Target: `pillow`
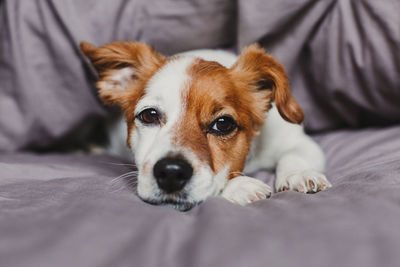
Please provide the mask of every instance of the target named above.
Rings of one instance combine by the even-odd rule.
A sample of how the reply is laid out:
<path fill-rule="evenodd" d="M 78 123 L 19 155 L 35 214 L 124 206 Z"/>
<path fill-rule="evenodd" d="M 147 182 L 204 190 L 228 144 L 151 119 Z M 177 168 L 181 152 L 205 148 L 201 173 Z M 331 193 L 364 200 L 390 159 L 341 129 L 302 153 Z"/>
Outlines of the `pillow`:
<path fill-rule="evenodd" d="M 220 47 L 232 45 L 235 39 L 234 6 L 230 0 L 202 1 L 204 0 L 176 1 L 138 0 L 134 1 L 116 0 L 73 0 L 69 1 L 4 1 L 0 6 L 0 151 L 12 151 L 26 149 L 44 150 L 62 146 L 79 145 L 93 139 L 100 130 L 107 112 L 98 99 L 94 85 L 96 78 L 89 70 L 84 57 L 79 50 L 79 41 L 90 41 L 98 46 L 116 40 L 135 40 L 147 42 L 164 53 L 169 54 L 189 49 L 209 47 Z"/>
<path fill-rule="evenodd" d="M 256 0 L 251 5 L 239 0 L 238 37 L 240 47 L 258 41 L 285 66 L 288 72 L 293 93 L 305 113 L 305 129 L 312 132 L 347 127 L 352 128 L 400 123 L 400 1 L 381 1 L 371 0 L 359 1 L 337 0 L 324 1 L 304 0 L 294 2 L 289 0 L 276 0 L 268 1 Z"/>

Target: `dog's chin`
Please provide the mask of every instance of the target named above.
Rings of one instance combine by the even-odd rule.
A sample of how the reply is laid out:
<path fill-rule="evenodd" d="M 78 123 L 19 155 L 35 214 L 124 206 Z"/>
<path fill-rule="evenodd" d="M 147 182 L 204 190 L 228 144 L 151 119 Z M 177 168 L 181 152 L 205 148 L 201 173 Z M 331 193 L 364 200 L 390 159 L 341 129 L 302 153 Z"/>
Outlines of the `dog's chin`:
<path fill-rule="evenodd" d="M 179 199 L 179 200 L 168 199 L 164 200 L 150 199 L 146 199 L 142 198 L 140 199 L 147 203 L 153 205 L 159 205 L 168 206 L 173 208 L 179 211 L 183 212 L 188 211 L 194 207 L 200 204 L 202 202 L 190 202 L 186 200 Z"/>

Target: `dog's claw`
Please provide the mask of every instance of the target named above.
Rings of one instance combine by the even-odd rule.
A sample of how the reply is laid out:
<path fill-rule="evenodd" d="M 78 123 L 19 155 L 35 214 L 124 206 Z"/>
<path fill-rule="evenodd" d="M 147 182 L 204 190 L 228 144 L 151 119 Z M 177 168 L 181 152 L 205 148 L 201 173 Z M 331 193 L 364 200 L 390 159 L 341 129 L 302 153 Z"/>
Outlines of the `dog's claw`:
<path fill-rule="evenodd" d="M 288 175 L 282 179 L 278 179 L 276 185 L 276 189 L 278 192 L 283 191 L 292 190 L 297 191 L 303 193 L 315 193 L 319 191 L 325 190 L 331 187 L 332 185 L 327 179 L 324 174 L 317 172 L 308 170 L 306 171 L 302 171 L 294 173 Z"/>
<path fill-rule="evenodd" d="M 286 186 L 283 186 L 283 187 L 277 190 L 279 192 L 283 191 L 287 191 L 290 189 Z"/>

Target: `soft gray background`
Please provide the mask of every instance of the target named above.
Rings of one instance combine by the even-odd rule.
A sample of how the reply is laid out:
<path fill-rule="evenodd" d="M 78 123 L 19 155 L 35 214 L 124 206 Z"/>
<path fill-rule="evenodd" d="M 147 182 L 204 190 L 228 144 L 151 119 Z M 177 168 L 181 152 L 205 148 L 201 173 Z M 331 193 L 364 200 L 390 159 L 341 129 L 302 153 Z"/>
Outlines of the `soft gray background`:
<path fill-rule="evenodd" d="M 304 266 L 399 266 L 400 262 L 400 151 L 400 1 L 297 0 L 207 1 L 139 0 L 133 1 L 81 0 L 0 0 L 0 266 Z M 155 207 L 141 202 L 124 181 L 113 183 L 113 178 L 130 170 L 120 160 L 106 156 L 52 153 L 36 154 L 31 151 L 46 151 L 82 145 L 100 137 L 107 111 L 98 100 L 93 84 L 96 79 L 78 48 L 81 39 L 101 45 L 114 40 L 137 40 L 147 42 L 166 54 L 204 47 L 238 49 L 257 40 L 283 63 L 288 71 L 293 92 L 306 113 L 305 127 L 323 147 L 328 159 L 327 175 L 334 186 L 327 191 L 312 195 L 288 192 L 274 194 L 271 198 L 242 208 L 219 198 L 213 198 L 185 214 L 165 207 Z M 255 175 L 272 185 L 273 173 L 260 172 Z"/>

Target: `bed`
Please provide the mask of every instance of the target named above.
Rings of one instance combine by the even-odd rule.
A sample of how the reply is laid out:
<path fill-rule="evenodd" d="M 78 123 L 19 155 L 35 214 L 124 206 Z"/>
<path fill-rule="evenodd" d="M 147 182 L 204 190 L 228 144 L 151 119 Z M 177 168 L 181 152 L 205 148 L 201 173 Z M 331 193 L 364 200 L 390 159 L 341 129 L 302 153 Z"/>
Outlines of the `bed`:
<path fill-rule="evenodd" d="M 251 4 L 221 0 L 205 3 L 199 0 L 183 1 L 6 1 L 0 2 L 0 212 L 0 266 L 290 266 L 400 266 L 400 79 L 400 38 L 399 3 L 395 1 L 295 1 L 255 1 Z M 204 47 L 236 50 L 257 40 L 284 64 L 291 80 L 292 91 L 306 114 L 305 128 L 322 147 L 327 157 L 327 176 L 334 187 L 314 195 L 287 191 L 273 194 L 271 198 L 243 207 L 235 205 L 219 197 L 213 197 L 188 212 L 180 212 L 167 207 L 148 205 L 135 195 L 135 178 L 124 179 L 120 176 L 135 169 L 133 165 L 116 157 L 86 153 L 80 148 L 90 140 L 101 140 L 109 110 L 99 102 L 93 85 L 96 79 L 90 66 L 79 51 L 78 44 L 82 39 L 99 45 L 115 40 L 136 40 L 148 42 L 166 54 Z M 273 186 L 274 173 L 261 170 L 253 175 Z"/>

